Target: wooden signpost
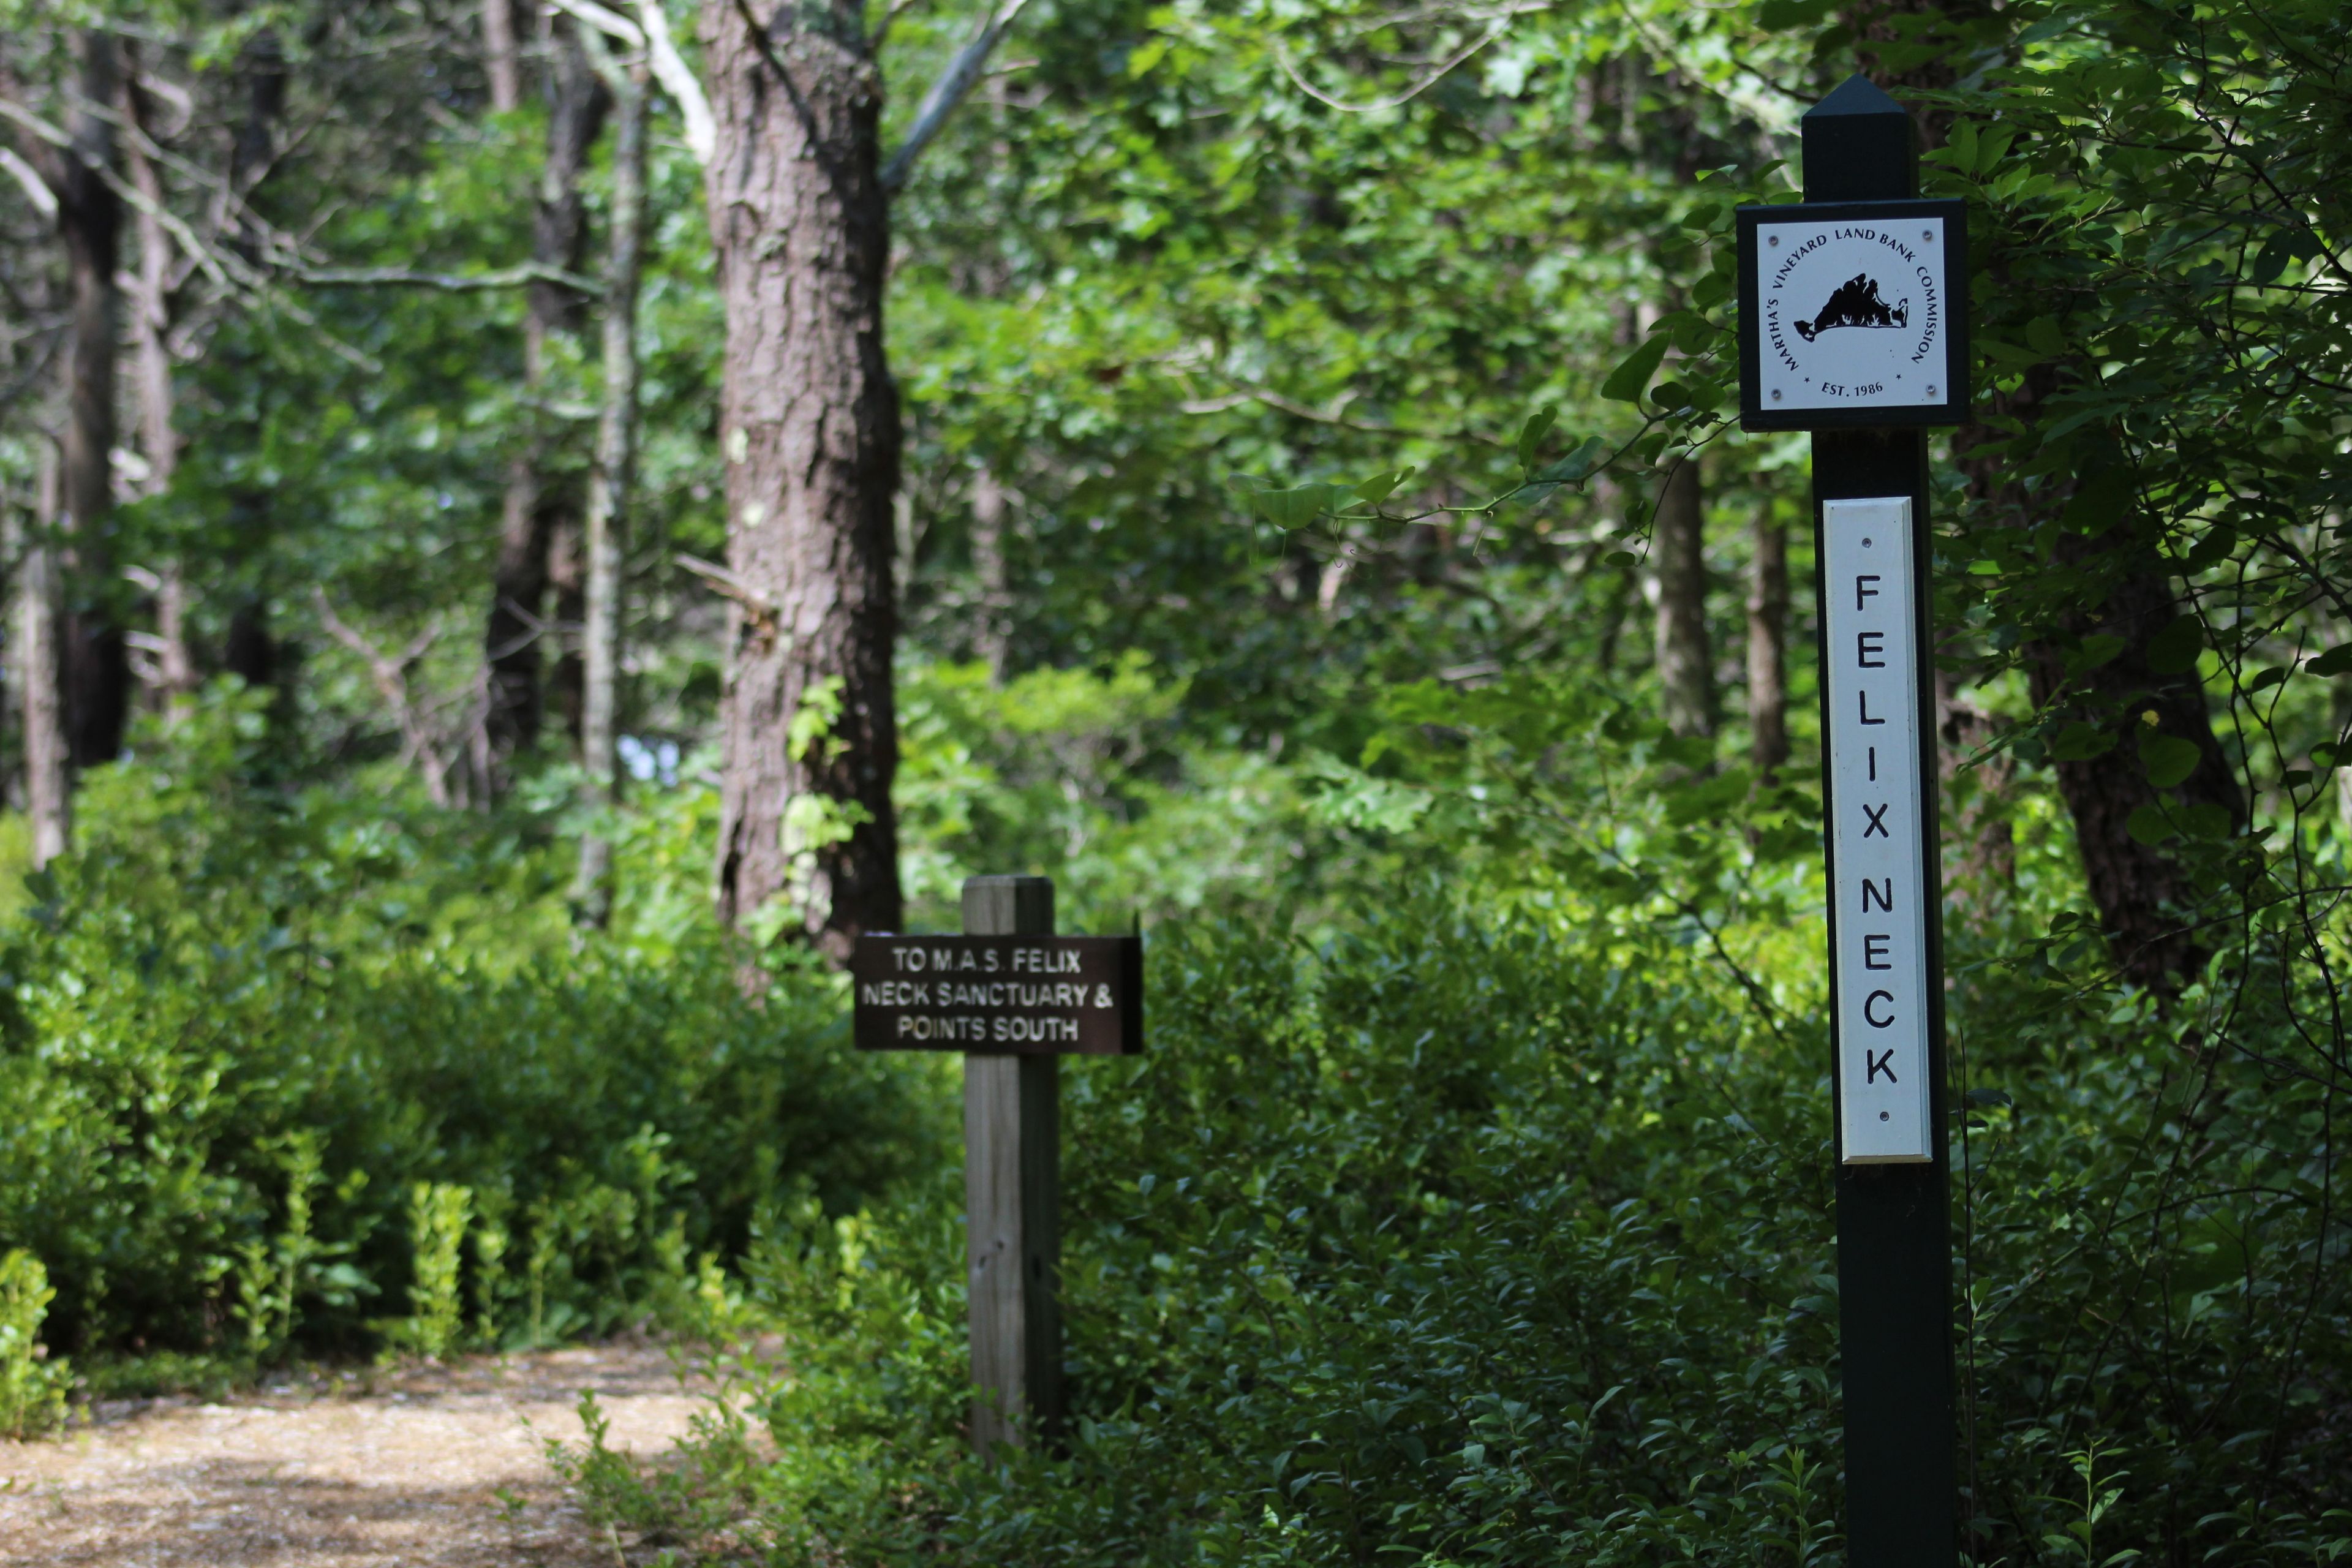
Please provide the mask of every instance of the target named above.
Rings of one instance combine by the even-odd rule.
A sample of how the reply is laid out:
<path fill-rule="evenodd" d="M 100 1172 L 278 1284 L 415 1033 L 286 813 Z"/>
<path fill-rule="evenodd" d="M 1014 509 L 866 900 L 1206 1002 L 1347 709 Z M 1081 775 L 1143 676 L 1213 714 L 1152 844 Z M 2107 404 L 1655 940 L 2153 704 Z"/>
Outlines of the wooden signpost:
<path fill-rule="evenodd" d="M 876 933 L 861 937 L 852 955 L 855 1040 L 859 1048 L 964 1051 L 970 1339 L 975 1398 L 970 1428 L 978 1452 L 1055 1429 L 1062 1416 L 1059 1254 L 1058 1061 L 1062 1054 L 1129 1054 L 1141 1048 L 1141 941 L 1138 937 L 1055 937 L 1053 882 L 1039 877 L 989 876 L 967 879 L 962 890 L 962 936 L 919 937 Z"/>
<path fill-rule="evenodd" d="M 1917 200 L 1913 129 L 1901 105 L 1856 75 L 1802 118 L 1804 202 L 1738 211 L 1742 424 L 1748 430 L 1812 430 L 1834 1068 L 1832 1079 L 1849 1563 L 1855 1568 L 1949 1568 L 1957 1560 L 1951 1283 L 1936 751 L 1926 428 L 1968 419 L 1964 207 L 1958 203 Z"/>

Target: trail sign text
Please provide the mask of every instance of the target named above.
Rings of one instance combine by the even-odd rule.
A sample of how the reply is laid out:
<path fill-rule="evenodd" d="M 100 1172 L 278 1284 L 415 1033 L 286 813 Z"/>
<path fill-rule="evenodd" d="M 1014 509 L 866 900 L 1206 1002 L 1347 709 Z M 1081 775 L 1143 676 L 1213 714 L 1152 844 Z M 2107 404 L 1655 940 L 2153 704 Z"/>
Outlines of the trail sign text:
<path fill-rule="evenodd" d="M 1918 605 L 1915 586 L 1909 497 L 1823 501 L 1823 572 L 1831 822 L 1830 906 L 1842 1157 L 1849 1165 L 1929 1161 L 1928 922 L 1917 662 Z"/>
<path fill-rule="evenodd" d="M 1141 942 L 1134 937 L 866 935 L 858 940 L 850 965 L 855 992 L 855 1037 L 858 1049 L 935 1049 L 982 1054 L 1129 1054 L 1140 1048 Z"/>

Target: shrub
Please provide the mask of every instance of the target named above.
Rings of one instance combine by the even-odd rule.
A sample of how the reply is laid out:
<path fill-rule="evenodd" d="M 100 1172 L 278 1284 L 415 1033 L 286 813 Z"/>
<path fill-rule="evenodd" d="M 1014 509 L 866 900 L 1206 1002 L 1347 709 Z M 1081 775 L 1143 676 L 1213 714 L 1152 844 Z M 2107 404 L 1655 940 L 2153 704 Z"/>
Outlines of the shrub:
<path fill-rule="evenodd" d="M 39 1333 L 53 1294 L 40 1259 L 19 1248 L 0 1256 L 0 1436 L 22 1438 L 52 1429 L 63 1420 L 69 1372 L 63 1362 L 49 1360 Z"/>
<path fill-rule="evenodd" d="M 1829 1563 L 1840 1561 L 1841 1432 L 1823 1023 L 1816 1012 L 1760 1013 L 1672 928 L 1622 925 L 1587 910 L 1477 918 L 1423 902 L 1312 955 L 1244 931 L 1154 941 L 1150 1051 L 1066 1074 L 1066 1293 L 1074 1413 L 1064 1446 L 982 1470 L 963 1454 L 963 1268 L 955 1175 L 866 1220 L 829 1222 L 813 1209 L 752 1250 L 746 1325 L 781 1330 L 782 1348 L 723 1366 L 774 1442 L 772 1458 L 719 1421 L 656 1488 L 671 1532 L 782 1563 Z M 2342 1232 L 2316 1188 L 2296 1194 L 2315 1090 L 2269 1079 L 2255 1052 L 2210 1051 L 2186 1072 L 2188 1022 L 2055 1005 L 2026 977 L 1970 970 L 1960 952 L 1976 1082 L 1991 1084 L 1955 1158 L 1962 1268 L 1976 1310 L 1958 1343 L 1979 1562 L 2056 1563 L 2137 1549 L 2156 1561 L 2320 1562 L 2347 1550 L 2345 1449 L 2335 1440 L 2352 1362 L 2352 1281 L 2325 1262 Z M 646 1518 L 649 1484 L 605 1466 L 599 1493 L 616 1517 Z M 2229 1150 L 2228 1170 L 2186 1182 L 2166 1142 Z"/>
<path fill-rule="evenodd" d="M 31 880 L 32 905 L 0 934 L 0 1242 L 43 1258 L 56 1289 L 51 1335 L 68 1347 L 277 1353 L 289 1343 L 362 1349 L 416 1290 L 431 1309 L 406 1321 L 442 1349 L 455 1336 L 513 1342 L 611 1326 L 644 1310 L 702 1254 L 733 1255 L 761 1212 L 805 1193 L 842 1208 L 879 1189 L 934 1126 L 919 1063 L 856 1056 L 830 976 L 787 968 L 762 994 L 745 996 L 740 953 L 707 924 L 646 952 L 623 936 L 577 942 L 563 934 L 562 857 L 530 816 L 465 821 L 320 794 L 226 789 L 248 713 L 233 701 L 203 710 L 147 760 L 92 775 L 77 851 Z M 438 1209 L 429 1246 L 413 1244 L 408 1195 L 419 1184 L 467 1198 Z"/>

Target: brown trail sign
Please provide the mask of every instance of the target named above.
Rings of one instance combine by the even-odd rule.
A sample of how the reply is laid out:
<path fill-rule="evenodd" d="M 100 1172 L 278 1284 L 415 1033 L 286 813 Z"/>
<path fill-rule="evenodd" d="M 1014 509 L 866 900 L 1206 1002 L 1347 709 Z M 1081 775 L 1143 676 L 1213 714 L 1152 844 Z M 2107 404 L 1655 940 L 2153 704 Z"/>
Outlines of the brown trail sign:
<path fill-rule="evenodd" d="M 1141 1047 L 1142 965 L 1139 937 L 1055 937 L 1052 881 L 1039 877 L 968 878 L 962 891 L 963 934 L 956 936 L 864 935 L 852 954 L 857 1048 L 964 1051 L 970 1335 L 975 1398 L 971 1428 L 974 1447 L 984 1458 L 995 1443 L 1023 1444 L 1032 1433 L 1051 1433 L 1062 1417 L 1059 1249 L 1058 1063 L 1061 1054 L 1129 1055 Z"/>

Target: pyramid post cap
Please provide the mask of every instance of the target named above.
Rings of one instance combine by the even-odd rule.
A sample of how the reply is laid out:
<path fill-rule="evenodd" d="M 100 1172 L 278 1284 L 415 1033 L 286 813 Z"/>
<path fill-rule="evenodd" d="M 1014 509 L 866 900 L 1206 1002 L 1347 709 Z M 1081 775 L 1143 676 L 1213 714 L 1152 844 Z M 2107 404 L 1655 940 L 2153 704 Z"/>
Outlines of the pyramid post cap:
<path fill-rule="evenodd" d="M 1863 74 L 1857 73 L 1849 78 L 1801 117 L 1806 121 L 1832 117 L 1906 117 L 1904 107 Z"/>

